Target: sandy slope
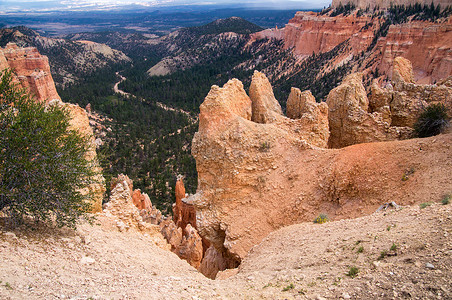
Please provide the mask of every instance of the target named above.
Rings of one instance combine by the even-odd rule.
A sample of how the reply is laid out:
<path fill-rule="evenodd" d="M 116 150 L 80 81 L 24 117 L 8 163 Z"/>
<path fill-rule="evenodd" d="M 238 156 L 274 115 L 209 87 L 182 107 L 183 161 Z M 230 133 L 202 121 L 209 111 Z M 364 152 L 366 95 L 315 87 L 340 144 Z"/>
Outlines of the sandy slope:
<path fill-rule="evenodd" d="M 209 280 L 175 255 L 156 246 L 157 238 L 136 232 L 119 233 L 109 218 L 100 214 L 96 226 L 83 225 L 76 231 L 43 228 L 33 231 L 22 228 L 11 232 L 0 230 L 0 299 L 182 299 L 323 299 L 351 298 L 386 299 L 452 299 L 452 206 L 435 204 L 424 209 L 416 206 L 376 213 L 366 217 L 323 224 L 304 223 L 283 228 L 269 235 L 261 244 L 254 247 L 241 265 L 238 274 L 226 280 Z M 357 266 L 360 271 L 355 279 L 345 275 L 351 266 Z M 390 255 L 378 260 L 383 249 Z M 394 242 L 397 248 L 394 252 L 390 250 Z M 433 269 L 426 267 L 426 263 L 433 264 Z M 362 245 L 363 253 L 357 253 Z"/>

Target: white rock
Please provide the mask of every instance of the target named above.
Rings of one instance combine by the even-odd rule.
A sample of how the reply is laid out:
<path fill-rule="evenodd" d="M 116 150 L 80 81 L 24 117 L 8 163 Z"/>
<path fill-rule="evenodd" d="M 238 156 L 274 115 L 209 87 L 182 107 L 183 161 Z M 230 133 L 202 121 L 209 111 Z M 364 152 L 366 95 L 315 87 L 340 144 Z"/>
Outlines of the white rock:
<path fill-rule="evenodd" d="M 80 261 L 80 263 L 85 265 L 89 264 L 90 265 L 95 263 L 95 259 L 92 258 L 87 256 L 83 256 Z"/>
<path fill-rule="evenodd" d="M 348 293 L 344 292 L 342 295 L 342 298 L 345 299 L 351 299 L 351 297 Z"/>
<path fill-rule="evenodd" d="M 12 232 L 7 232 L 4 234 L 7 238 L 16 239 L 17 239 L 17 236 Z"/>

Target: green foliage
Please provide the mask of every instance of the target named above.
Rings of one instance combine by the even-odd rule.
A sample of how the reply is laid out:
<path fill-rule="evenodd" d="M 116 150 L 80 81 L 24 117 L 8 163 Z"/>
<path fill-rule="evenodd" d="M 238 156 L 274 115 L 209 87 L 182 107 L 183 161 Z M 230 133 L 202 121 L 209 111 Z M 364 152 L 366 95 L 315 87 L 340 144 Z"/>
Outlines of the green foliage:
<path fill-rule="evenodd" d="M 283 288 L 282 291 L 288 291 L 294 289 L 294 287 L 295 287 L 293 283 L 290 283 L 290 284 Z"/>
<path fill-rule="evenodd" d="M 320 214 L 319 216 L 315 218 L 313 222 L 315 223 L 322 224 L 328 222 L 328 216 L 325 214 Z"/>
<path fill-rule="evenodd" d="M 449 118 L 447 113 L 447 109 L 443 103 L 429 105 L 421 114 L 414 126 L 417 136 L 423 138 L 437 135 L 443 132 L 446 127 L 449 126 Z"/>
<path fill-rule="evenodd" d="M 188 193 L 194 193 L 197 186 L 197 175 L 195 161 L 191 154 L 191 142 L 197 129 L 197 123 L 192 123 L 186 115 L 177 111 L 167 110 L 156 104 L 155 98 L 147 99 L 115 95 L 112 88 L 114 84 L 118 79 L 113 70 L 109 67 L 89 76 L 80 84 L 73 85 L 58 92 L 65 101 L 75 101 L 83 106 L 90 103 L 93 110 L 114 120 L 106 121 L 104 125 L 112 129 L 103 140 L 107 141 L 97 150 L 108 189 L 110 179 L 121 173 L 127 174 L 134 182 L 134 187 L 148 194 L 153 204 L 165 213 L 171 213 L 171 206 L 174 201 L 174 188 L 177 173 L 185 175 L 184 183 Z M 138 74 L 145 72 L 149 66 L 136 63 L 136 67 L 125 75 L 132 75 L 138 82 L 142 80 Z M 164 83 L 155 89 L 164 95 Z M 180 90 L 184 90 L 181 84 Z"/>
<path fill-rule="evenodd" d="M 423 203 L 422 203 L 419 205 L 421 209 L 423 209 L 427 207 L 432 205 L 432 203 L 430 202 L 425 202 Z"/>
<path fill-rule="evenodd" d="M 350 14 L 356 8 L 355 4 L 349 2 L 343 6 L 341 2 L 333 11 L 330 15 L 332 17 L 342 14 L 345 16 Z"/>
<path fill-rule="evenodd" d="M 299 66 L 295 64 L 294 60 L 292 66 L 289 61 L 287 68 L 296 68 L 292 74 L 286 76 L 284 75 L 279 79 L 273 83 L 274 91 L 276 98 L 280 100 L 281 105 L 285 107 L 286 101 L 290 93 L 292 87 L 298 87 L 301 91 L 310 90 L 318 102 L 325 100 L 331 90 L 340 84 L 343 78 L 348 74 L 351 69 L 351 65 L 348 63 L 336 68 L 330 72 L 318 76 L 326 66 L 333 58 L 338 56 L 347 46 L 347 42 L 343 42 L 328 52 L 312 55 L 305 59 Z"/>
<path fill-rule="evenodd" d="M 449 204 L 451 199 L 452 199 L 452 194 L 449 193 L 449 194 L 444 195 L 441 202 L 443 205 L 447 205 Z"/>
<path fill-rule="evenodd" d="M 376 259 L 378 260 L 382 260 L 387 256 L 387 252 L 388 251 L 384 250 L 382 252 L 381 250 L 380 256 Z"/>
<path fill-rule="evenodd" d="M 69 129 L 70 112 L 57 105 L 47 107 L 31 98 L 26 93 L 11 82 L 12 76 L 10 71 L 1 71 L 0 96 L 1 109 L 0 114 L 0 177 L 0 210 L 4 209 L 12 225 L 19 223 L 26 217 L 30 217 L 36 221 L 51 221 L 55 219 L 57 226 L 75 227 L 79 217 L 89 218 L 86 214 L 91 208 L 91 194 L 80 192 L 90 184 L 95 182 L 96 175 L 86 155 L 89 150 L 89 137 L 84 136 L 73 130 Z"/>
<path fill-rule="evenodd" d="M 390 249 L 392 251 L 396 251 L 397 249 L 397 245 L 394 243 L 393 243 Z"/>
<path fill-rule="evenodd" d="M 357 253 L 362 253 L 364 251 L 364 247 L 362 246 L 360 246 L 357 251 Z"/>
<path fill-rule="evenodd" d="M 262 142 L 259 149 L 261 152 L 265 152 L 269 151 L 271 147 L 271 143 L 269 142 Z"/>
<path fill-rule="evenodd" d="M 357 267 L 353 266 L 352 268 L 351 266 L 347 274 L 346 275 L 352 278 L 354 278 L 358 275 L 359 271 L 359 269 Z"/>

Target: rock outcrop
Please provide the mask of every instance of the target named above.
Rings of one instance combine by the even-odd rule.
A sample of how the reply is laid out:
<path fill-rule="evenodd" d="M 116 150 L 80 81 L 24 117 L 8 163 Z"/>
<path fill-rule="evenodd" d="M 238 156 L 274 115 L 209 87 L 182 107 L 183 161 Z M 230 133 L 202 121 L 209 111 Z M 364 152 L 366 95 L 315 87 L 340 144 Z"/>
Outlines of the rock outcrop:
<path fill-rule="evenodd" d="M 447 21 L 435 23 L 423 21 L 411 21 L 407 23 L 392 25 L 389 27 L 387 35 L 379 38 L 372 54 L 365 60 L 364 64 L 372 64 L 374 69 L 378 69 L 379 74 L 386 74 L 388 78 L 393 78 L 392 69 L 395 58 L 401 56 L 412 62 L 414 79 L 417 83 L 428 84 L 436 83 L 442 79 L 452 75 L 452 61 L 450 58 L 452 54 L 452 16 Z"/>
<path fill-rule="evenodd" d="M 185 194 L 185 188 L 183 182 L 183 177 L 180 175 L 176 182 L 175 191 L 176 201 L 173 206 L 173 220 L 177 227 L 182 228 L 187 234 L 186 228 L 189 223 L 192 227 L 196 228 L 196 213 L 193 205 L 187 202 L 186 196 L 189 196 Z"/>
<path fill-rule="evenodd" d="M 388 84 L 386 88 L 380 88 L 376 80 L 372 83 L 370 100 L 363 86 L 361 73 L 352 74 L 345 78 L 341 85 L 330 92 L 327 101 L 329 111 L 328 115 L 329 119 L 330 132 L 329 147 L 334 148 L 339 148 L 359 143 L 405 139 L 412 137 L 414 124 L 424 108 L 433 103 L 443 103 L 452 112 L 452 89 L 443 83 L 432 85 L 419 85 L 414 83 L 413 73 L 411 63 L 404 58 L 398 57 L 394 59 L 392 84 Z"/>
<path fill-rule="evenodd" d="M 87 154 L 87 159 L 92 162 L 98 174 L 96 177 L 96 183 L 90 185 L 84 192 L 93 192 L 92 212 L 98 212 L 102 211 L 102 203 L 105 191 L 105 180 L 101 174 L 99 165 L 97 160 L 96 147 L 93 134 L 93 130 L 90 126 L 87 111 L 74 104 L 63 103 L 57 93 L 50 69 L 47 57 L 39 54 L 36 48 L 31 47 L 25 48 L 19 48 L 15 43 L 10 43 L 4 48 L 0 48 L 0 71 L 8 68 L 12 69 L 14 74 L 14 80 L 30 93 L 37 101 L 44 102 L 48 105 L 63 105 L 69 112 L 71 117 L 70 124 L 70 128 L 78 131 L 82 134 L 90 137 L 90 147 Z"/>
<path fill-rule="evenodd" d="M 140 210 L 146 210 L 151 211 L 152 209 L 152 204 L 148 195 L 144 193 L 142 194 L 140 189 L 138 189 L 133 191 L 132 198 L 133 204 Z"/>
<path fill-rule="evenodd" d="M 153 238 L 154 243 L 163 249 L 170 250 L 170 246 L 165 240 L 160 232 L 160 226 L 150 224 L 144 221 L 140 213 L 140 211 L 134 204 L 132 199 L 133 195 L 133 182 L 125 175 L 122 174 L 111 180 L 112 187 L 109 202 L 105 203 L 103 211 L 104 215 L 112 219 L 114 223 L 113 225 L 121 232 L 130 231 L 138 231 L 148 235 Z"/>
<path fill-rule="evenodd" d="M 369 102 L 362 81 L 362 73 L 356 73 L 348 76 L 339 87 L 332 90 L 328 96 L 327 101 L 329 111 L 328 116 L 329 117 L 330 135 L 329 144 L 330 148 L 339 148 L 360 143 L 392 140 L 409 138 L 413 130 L 409 128 L 391 126 L 391 112 L 389 106 L 385 106 L 379 107 L 379 112 L 369 113 Z"/>
<path fill-rule="evenodd" d="M 49 62 L 47 57 L 40 55 L 37 49 L 32 47 L 24 48 L 19 48 L 15 43 L 10 43 L 4 48 L 0 48 L 0 66 L 2 70 L 8 68 L 12 69 L 16 75 L 16 80 L 20 83 L 22 87 L 30 91 L 30 92 L 37 100 L 46 102 L 47 103 L 55 99 L 61 100 L 56 90 L 55 85 L 50 70 Z"/>
<path fill-rule="evenodd" d="M 371 23 L 371 18 L 366 16 L 356 17 L 355 15 L 330 17 L 329 15 L 322 15 L 318 13 L 299 11 L 289 22 L 284 28 L 267 30 L 256 33 L 252 35 L 253 39 L 271 38 L 284 40 L 284 49 L 293 49 L 294 54 L 304 57 L 314 54 L 328 52 L 343 42 L 350 40 L 353 45 L 352 49 L 352 54 L 356 54 L 367 48 L 373 38 L 373 27 L 365 25 Z"/>
<path fill-rule="evenodd" d="M 274 122 L 283 115 L 281 107 L 279 103 L 276 99 L 274 95 L 272 87 L 269 81 L 265 75 L 261 72 L 255 71 L 253 75 L 252 80 L 249 91 L 250 96 L 252 103 L 252 116 L 251 121 L 258 123 L 270 123 Z"/>
<path fill-rule="evenodd" d="M 376 83 L 372 84 L 370 101 L 372 109 L 376 111 L 381 110 L 382 107 L 389 106 L 391 113 L 391 126 L 404 126 L 413 127 L 418 117 L 425 107 L 431 104 L 438 103 L 443 103 L 448 109 L 450 114 L 452 111 L 452 88 L 446 83 L 452 80 L 452 77 L 431 85 L 424 85 L 414 83 L 412 67 L 410 61 L 402 57 L 398 57 L 394 59 L 392 84 L 382 90 Z"/>
<path fill-rule="evenodd" d="M 192 143 L 192 153 L 196 160 L 198 175 L 198 192 L 190 198 L 196 209 L 197 227 L 200 234 L 211 242 L 212 247 L 207 250 L 200 269 L 211 276 L 218 270 L 238 265 L 252 247 L 260 242 L 269 233 L 280 227 L 304 221 L 311 221 L 321 213 L 326 213 L 330 219 L 351 218 L 374 212 L 382 203 L 395 201 L 399 204 L 410 204 L 438 199 L 452 188 L 452 179 L 449 175 L 452 170 L 451 134 L 441 135 L 433 138 L 361 144 L 338 149 L 320 148 L 299 133 L 305 129 L 299 122 L 311 109 L 290 109 L 291 115 L 297 117 L 304 111 L 301 119 L 292 120 L 279 115 L 271 123 L 255 123 L 250 118 L 253 108 L 239 80 L 231 80 L 222 88 L 214 86 L 200 108 L 200 125 Z M 343 85 L 335 91 L 337 99 L 329 101 L 334 109 L 333 114 L 341 112 L 350 117 L 346 122 L 364 122 L 361 132 L 379 139 L 380 134 L 386 139 L 389 131 L 384 131 L 390 126 L 389 115 L 384 115 L 382 111 L 388 112 L 388 106 L 377 113 L 369 113 L 369 102 L 361 81 L 361 74 L 355 74 L 346 79 Z M 294 90 L 291 101 L 294 107 L 303 107 L 302 103 L 319 111 L 326 108 L 326 104 L 313 104 L 307 93 L 302 97 L 301 92 Z M 275 114 L 269 106 L 265 106 L 269 111 L 259 113 Z M 321 119 L 328 117 L 326 110 Z M 410 180 L 401 180 L 407 176 Z"/>
<path fill-rule="evenodd" d="M 317 76 L 322 76 L 341 66 L 353 60 L 353 72 L 361 72 L 365 74 L 376 73 L 392 78 L 392 67 L 396 57 L 401 56 L 410 60 L 413 64 L 414 78 L 418 83 L 434 83 L 452 74 L 451 46 L 452 42 L 452 17 L 442 19 L 435 22 L 412 20 L 400 24 L 390 25 L 386 35 L 375 37 L 376 33 L 381 33 L 381 25 L 387 20 L 383 17 L 376 17 L 369 14 L 358 15 L 356 10 L 350 14 L 334 16 L 311 12 L 297 12 L 285 27 L 280 29 L 269 29 L 253 34 L 251 40 L 270 39 L 283 40 L 284 49 L 291 49 L 296 60 L 300 62 L 312 55 L 332 51 L 329 56 L 330 62 L 323 67 Z M 283 73 L 287 73 L 287 67 L 277 71 Z"/>
<path fill-rule="evenodd" d="M 181 177 L 177 182 L 176 189 L 176 203 L 174 211 L 180 213 L 174 221 L 170 218 L 162 216 L 162 214 L 151 202 L 148 195 L 141 192 L 139 189 L 133 190 L 133 181 L 127 176 L 122 174 L 112 180 L 110 201 L 104 205 L 104 213 L 108 216 L 114 215 L 117 218 L 116 225 L 119 231 L 127 231 L 132 229 L 144 232 L 152 232 L 153 236 L 157 232 L 168 242 L 163 245 L 159 245 L 163 248 L 170 250 L 196 268 L 200 267 L 204 252 L 203 240 L 195 228 L 196 221 L 193 207 L 187 203 L 181 208 L 182 199 L 186 194 Z"/>
<path fill-rule="evenodd" d="M 310 90 L 302 92 L 297 88 L 292 88 L 287 101 L 287 117 L 295 120 L 296 124 L 304 129 L 295 129 L 295 132 L 300 135 L 301 138 L 308 141 L 313 145 L 324 148 L 328 147 L 326 141 L 328 141 L 330 135 L 328 117 L 328 107 L 325 102 L 317 103 Z"/>

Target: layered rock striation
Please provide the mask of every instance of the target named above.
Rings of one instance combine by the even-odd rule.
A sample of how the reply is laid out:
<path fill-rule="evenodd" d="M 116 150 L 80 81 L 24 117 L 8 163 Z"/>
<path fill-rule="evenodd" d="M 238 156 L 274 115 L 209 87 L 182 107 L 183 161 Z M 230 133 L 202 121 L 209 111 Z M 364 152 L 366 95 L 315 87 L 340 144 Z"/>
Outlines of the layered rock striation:
<path fill-rule="evenodd" d="M 8 68 L 13 70 L 16 75 L 16 80 L 20 82 L 21 86 L 29 91 L 37 100 L 46 102 L 47 103 L 55 99 L 61 100 L 56 90 L 55 85 L 50 70 L 49 62 L 47 57 L 41 55 L 35 47 L 19 48 L 15 43 L 10 43 L 4 48 L 0 48 L 0 69 L 2 70 Z"/>
<path fill-rule="evenodd" d="M 413 70 L 414 80 L 419 83 L 428 84 L 436 83 L 442 79 L 452 75 L 452 17 L 449 17 L 446 21 L 435 23 L 424 21 L 411 21 L 407 23 L 399 24 L 390 26 L 385 37 L 380 37 L 377 42 L 372 54 L 365 60 L 365 64 L 372 63 L 380 74 L 386 74 L 388 78 L 392 78 L 392 68 L 395 58 L 400 56 L 410 60 L 413 66 Z"/>
<path fill-rule="evenodd" d="M 430 84 L 438 81 L 442 78 L 452 75 L 452 62 L 450 58 L 452 53 L 452 17 L 443 18 L 435 22 L 414 20 L 410 17 L 405 23 L 390 25 L 389 29 L 385 27 L 386 17 L 363 14 L 358 16 L 357 10 L 345 15 L 331 16 L 331 13 L 325 14 L 310 12 L 297 12 L 285 27 L 280 29 L 269 29 L 253 34 L 251 40 L 270 39 L 283 40 L 284 49 L 290 49 L 299 62 L 314 54 L 330 52 L 329 63 L 318 73 L 319 77 L 351 61 L 355 63 L 351 67 L 354 72 L 362 72 L 366 75 L 377 73 L 392 79 L 392 66 L 396 57 L 401 56 L 408 59 L 412 62 L 414 71 L 414 79 L 419 83 Z"/>

